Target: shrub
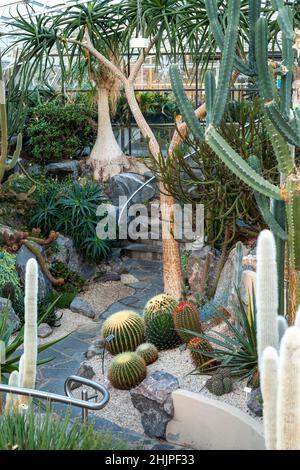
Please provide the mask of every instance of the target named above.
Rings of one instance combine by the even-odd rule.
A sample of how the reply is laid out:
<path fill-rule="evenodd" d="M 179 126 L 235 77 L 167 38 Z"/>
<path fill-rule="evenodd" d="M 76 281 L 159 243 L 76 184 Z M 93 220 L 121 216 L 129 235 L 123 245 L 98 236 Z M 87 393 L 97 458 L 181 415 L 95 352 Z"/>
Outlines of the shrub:
<path fill-rule="evenodd" d="M 20 279 L 16 270 L 16 256 L 4 251 L 0 251 L 0 296 L 6 298 L 10 298 L 13 307 L 15 311 L 19 316 L 23 310 L 23 298 L 24 294 L 21 285 Z"/>
<path fill-rule="evenodd" d="M 89 124 L 88 113 L 84 107 L 77 104 L 70 104 L 64 105 L 57 99 L 37 107 L 32 110 L 27 131 L 32 155 L 37 162 L 45 164 L 51 161 L 57 161 L 70 158 L 76 158 L 78 150 L 82 150 L 86 146 L 92 141 L 94 132 L 92 126 Z"/>

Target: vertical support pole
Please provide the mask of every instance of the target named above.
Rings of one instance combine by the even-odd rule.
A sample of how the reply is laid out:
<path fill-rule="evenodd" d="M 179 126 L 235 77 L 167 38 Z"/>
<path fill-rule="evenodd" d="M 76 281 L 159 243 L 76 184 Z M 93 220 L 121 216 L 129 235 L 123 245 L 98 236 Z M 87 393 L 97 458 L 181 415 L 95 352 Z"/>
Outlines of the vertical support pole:
<path fill-rule="evenodd" d="M 84 408 L 82 408 L 82 422 L 83 424 L 87 424 L 88 422 L 88 409 Z M 83 389 L 81 393 L 81 397 L 86 403 L 88 400 L 88 393 L 87 389 Z"/>

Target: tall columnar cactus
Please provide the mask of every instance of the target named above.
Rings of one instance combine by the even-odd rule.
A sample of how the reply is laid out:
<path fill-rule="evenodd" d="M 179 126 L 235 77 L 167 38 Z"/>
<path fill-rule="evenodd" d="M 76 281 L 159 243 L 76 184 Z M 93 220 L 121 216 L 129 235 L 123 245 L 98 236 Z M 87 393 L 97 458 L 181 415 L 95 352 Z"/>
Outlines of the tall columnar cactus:
<path fill-rule="evenodd" d="M 194 338 L 194 334 L 182 330 L 189 330 L 193 332 L 199 333 L 203 332 L 199 317 L 200 315 L 198 309 L 194 303 L 186 301 L 182 301 L 177 305 L 173 311 L 173 317 L 174 327 L 177 333 L 185 343 L 187 343 Z"/>
<path fill-rule="evenodd" d="M 22 134 L 18 134 L 17 139 L 16 148 L 12 157 L 10 158 L 8 155 L 8 149 L 9 145 L 8 136 L 7 115 L 6 106 L 6 93 L 4 77 L 3 78 L 2 61 L 0 56 L 0 117 L 1 139 L 0 171 L 0 183 L 2 182 L 5 172 L 10 170 L 14 168 L 18 161 L 21 152 L 22 146 Z M 10 159 L 10 161 L 7 160 Z"/>
<path fill-rule="evenodd" d="M 109 339 L 106 346 L 108 351 L 115 355 L 127 351 L 133 351 L 144 341 L 145 331 L 145 327 L 144 320 L 137 314 L 133 311 L 128 311 L 124 310 L 111 315 L 104 323 L 102 329 L 102 336 L 104 340 Z"/>
<path fill-rule="evenodd" d="M 279 342 L 279 336 L 277 319 L 278 313 L 278 301 L 277 278 L 276 253 L 276 248 L 273 234 L 268 230 L 264 230 L 259 234 L 257 249 L 257 265 L 256 288 L 257 325 L 257 343 L 259 363 L 263 352 L 267 346 L 273 346 L 277 351 Z"/>
<path fill-rule="evenodd" d="M 236 56 L 237 44 L 237 34 L 240 12 L 240 0 L 229 0 L 226 14 L 227 24 L 225 35 L 219 18 L 216 0 L 205 0 L 211 30 L 219 47 L 222 51 L 219 79 L 217 87 L 212 72 L 208 70 L 205 81 L 206 106 L 207 110 L 206 129 L 198 122 L 192 106 L 185 93 L 177 65 L 170 66 L 170 74 L 172 85 L 181 113 L 194 136 L 201 141 L 205 141 L 231 171 L 254 190 L 258 204 L 268 224 L 276 237 L 283 242 L 288 239 L 289 269 L 288 300 L 289 323 L 293 323 L 297 307 L 300 301 L 300 169 L 296 168 L 288 144 L 300 146 L 300 108 L 291 109 L 292 67 L 298 42 L 293 46 L 294 38 L 292 9 L 282 0 L 273 0 L 273 8 L 278 11 L 278 22 L 282 35 L 282 64 L 276 68 L 273 62 L 271 69 L 268 59 L 268 26 L 266 18 L 260 17 L 262 1 L 256 0 L 249 0 L 249 63 L 244 63 Z M 277 187 L 264 178 L 257 167 L 254 156 L 246 162 L 226 141 L 218 131 L 225 112 L 233 68 L 237 68 L 244 74 L 257 77 L 261 97 L 264 103 L 266 129 L 274 148 L 278 163 L 278 169 L 281 174 L 281 186 Z M 288 234 L 286 235 L 284 225 L 270 209 L 271 200 L 280 203 L 284 203 L 287 219 Z M 273 73 L 279 72 L 283 76 L 279 100 Z M 281 262 L 280 276 L 282 288 L 283 263 Z M 277 244 L 279 252 L 283 253 L 282 245 Z M 280 308 L 283 309 L 283 299 L 281 294 Z"/>

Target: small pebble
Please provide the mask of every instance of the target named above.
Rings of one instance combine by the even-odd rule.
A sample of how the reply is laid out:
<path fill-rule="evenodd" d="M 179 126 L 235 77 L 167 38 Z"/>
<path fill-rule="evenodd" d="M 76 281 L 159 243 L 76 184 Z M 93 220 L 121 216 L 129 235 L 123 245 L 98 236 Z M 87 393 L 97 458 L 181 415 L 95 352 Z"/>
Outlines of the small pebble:
<path fill-rule="evenodd" d="M 38 337 L 41 338 L 46 338 L 52 334 L 53 330 L 51 326 L 50 327 L 47 323 L 43 323 L 39 325 L 38 330 Z"/>

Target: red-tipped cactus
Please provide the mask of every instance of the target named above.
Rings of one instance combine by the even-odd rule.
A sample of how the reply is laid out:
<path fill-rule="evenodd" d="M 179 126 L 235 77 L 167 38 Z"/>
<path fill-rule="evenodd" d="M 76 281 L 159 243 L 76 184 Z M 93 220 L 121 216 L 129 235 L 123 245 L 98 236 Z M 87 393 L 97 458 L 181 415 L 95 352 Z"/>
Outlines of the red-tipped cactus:
<path fill-rule="evenodd" d="M 195 337 L 188 343 L 188 349 L 190 352 L 191 357 L 196 367 L 203 367 L 204 364 L 209 363 L 204 367 L 207 368 L 212 367 L 216 365 L 216 361 L 212 359 L 209 355 L 213 350 L 212 346 L 207 340 Z"/>
<path fill-rule="evenodd" d="M 201 333 L 203 332 L 199 316 L 199 312 L 197 306 L 191 302 L 187 301 L 182 301 L 174 308 L 173 313 L 173 317 L 174 327 L 177 333 L 186 344 L 195 337 L 192 334 L 181 330 L 189 330 L 197 333 Z"/>

